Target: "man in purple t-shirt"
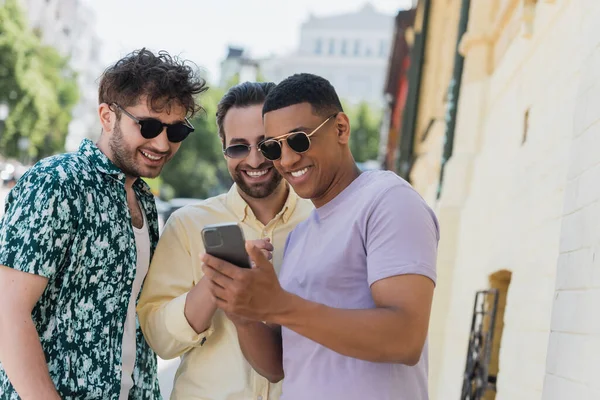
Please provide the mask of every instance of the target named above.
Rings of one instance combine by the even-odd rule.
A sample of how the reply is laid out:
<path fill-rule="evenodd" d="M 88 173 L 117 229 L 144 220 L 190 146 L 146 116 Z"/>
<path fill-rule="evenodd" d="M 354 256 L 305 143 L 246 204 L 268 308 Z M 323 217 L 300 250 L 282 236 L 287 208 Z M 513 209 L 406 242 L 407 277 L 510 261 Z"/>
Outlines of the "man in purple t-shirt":
<path fill-rule="evenodd" d="M 205 272 L 212 282 L 211 290 L 217 304 L 235 323 L 244 355 L 257 371 L 274 382 L 284 377 L 283 400 L 421 400 L 428 399 L 427 380 L 427 331 L 436 275 L 435 268 L 439 230 L 435 215 L 409 183 L 390 172 L 377 171 L 360 173 L 349 150 L 350 125 L 334 89 L 326 79 L 310 74 L 297 74 L 286 79 L 270 92 L 263 109 L 266 137 L 259 145 L 260 150 L 275 166 L 301 197 L 311 199 L 316 208 L 309 218 L 298 226 L 288 237 L 279 282 L 271 265 L 260 251 L 248 244 L 247 248 L 255 267 L 245 270 L 204 254 Z"/>

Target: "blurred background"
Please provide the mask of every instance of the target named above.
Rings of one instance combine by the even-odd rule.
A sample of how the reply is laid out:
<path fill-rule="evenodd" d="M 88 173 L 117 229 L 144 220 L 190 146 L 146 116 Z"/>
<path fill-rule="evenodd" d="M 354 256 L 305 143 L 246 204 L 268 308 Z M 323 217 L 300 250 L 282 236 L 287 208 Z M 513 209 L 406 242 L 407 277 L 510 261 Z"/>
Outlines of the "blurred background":
<path fill-rule="evenodd" d="M 600 228 L 600 0 L 298 0 L 292 3 L 274 0 L 171 1 L 145 0 L 0 0 L 0 202 L 26 169 L 42 157 L 76 149 L 84 136 L 95 140 L 101 132 L 97 119 L 97 80 L 106 66 L 135 49 L 166 50 L 195 62 L 212 87 L 200 100 L 207 112 L 193 119 L 196 129 L 159 179 L 150 181 L 163 222 L 177 208 L 225 191 L 231 183 L 224 163 L 214 117 L 217 102 L 229 87 L 243 81 L 278 81 L 296 72 L 312 72 L 328 78 L 337 89 L 352 123 L 351 149 L 361 169 L 390 169 L 409 181 L 435 210 L 441 225 L 437 283 L 429 333 L 430 398 L 463 400 L 600 399 L 600 381 L 594 377 L 600 355 L 600 319 L 593 310 L 600 304 Z M 167 399 L 178 360 L 160 360 L 159 370 L 163 394 Z"/>
<path fill-rule="evenodd" d="M 393 38 L 395 13 L 402 7 L 411 7 L 411 1 L 379 0 L 371 2 L 338 0 L 325 2 L 305 0 L 287 4 L 274 0 L 250 1 L 235 0 L 220 2 L 173 0 L 168 5 L 158 0 L 107 1 L 75 0 L 1 0 L 0 34 L 3 39 L 0 48 L 0 150 L 4 160 L 2 178 L 9 187 L 22 171 L 40 158 L 62 151 L 75 151 L 83 138 L 98 139 L 100 132 L 97 111 L 97 81 L 106 67 L 133 50 L 146 47 L 154 51 L 165 50 L 195 63 L 212 88 L 200 101 L 206 110 L 192 121 L 197 129 L 159 179 L 149 182 L 159 200 L 159 209 L 165 220 L 175 208 L 223 192 L 232 184 L 223 159 L 215 121 L 216 104 L 228 88 L 242 81 L 279 81 L 296 72 L 312 72 L 328 78 L 336 87 L 355 128 L 352 144 L 356 159 L 365 169 L 377 167 L 379 138 L 385 100 L 382 90 Z"/>

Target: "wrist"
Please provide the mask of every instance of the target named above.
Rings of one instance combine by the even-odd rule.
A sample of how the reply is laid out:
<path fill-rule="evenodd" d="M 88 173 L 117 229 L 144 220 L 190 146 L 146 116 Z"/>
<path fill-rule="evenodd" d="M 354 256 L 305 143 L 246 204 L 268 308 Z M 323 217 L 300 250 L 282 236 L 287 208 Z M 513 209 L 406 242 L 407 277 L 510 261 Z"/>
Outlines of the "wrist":
<path fill-rule="evenodd" d="M 295 295 L 284 290 L 282 292 L 273 303 L 277 305 L 267 317 L 266 322 L 274 324 L 284 326 L 292 324 L 301 308 L 303 299 Z"/>
<path fill-rule="evenodd" d="M 262 322 L 250 320 L 243 318 L 233 318 L 233 320 L 230 316 L 230 319 L 238 332 L 243 331 L 251 330 L 256 324 L 261 324 Z"/>

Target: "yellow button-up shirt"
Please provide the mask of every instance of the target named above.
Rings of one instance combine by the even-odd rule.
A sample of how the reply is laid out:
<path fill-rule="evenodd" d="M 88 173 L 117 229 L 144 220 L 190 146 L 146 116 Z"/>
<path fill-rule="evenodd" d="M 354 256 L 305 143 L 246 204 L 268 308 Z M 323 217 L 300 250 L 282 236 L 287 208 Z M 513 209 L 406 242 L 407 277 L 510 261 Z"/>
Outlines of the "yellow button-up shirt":
<path fill-rule="evenodd" d="M 238 188 L 234 185 L 228 193 L 204 201 L 196 205 L 184 207 L 172 214 L 165 226 L 154 255 L 137 308 L 142 329 L 147 341 L 161 358 L 170 359 L 181 356 L 181 363 L 176 374 L 171 400 L 277 400 L 281 392 L 281 384 L 270 384 L 268 380 L 256 373 L 245 359 L 240 348 L 235 327 L 221 310 L 217 310 L 208 329 L 199 334 L 190 326 L 184 314 L 186 295 L 203 276 L 199 255 L 204 252 L 201 231 L 205 225 L 228 222 L 239 222 L 247 240 L 270 238 L 274 248 L 272 260 L 277 273 L 281 266 L 286 238 L 296 225 L 307 217 L 314 207 L 310 201 L 299 198 L 291 188 L 283 209 L 266 226 L 256 219 L 251 209 L 238 193 Z"/>

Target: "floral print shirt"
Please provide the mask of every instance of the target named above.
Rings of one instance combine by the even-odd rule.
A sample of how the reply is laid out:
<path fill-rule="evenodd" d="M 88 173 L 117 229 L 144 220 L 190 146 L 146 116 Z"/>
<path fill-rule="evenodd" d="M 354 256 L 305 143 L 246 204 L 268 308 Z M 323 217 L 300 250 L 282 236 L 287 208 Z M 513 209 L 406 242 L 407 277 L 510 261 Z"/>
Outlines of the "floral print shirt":
<path fill-rule="evenodd" d="M 49 157 L 39 162 L 26 173 L 8 195 L 3 219 L 0 223 L 0 265 L 49 278 L 47 287 L 33 310 L 32 317 L 38 332 L 53 381 L 62 399 L 119 399 L 122 372 L 121 368 L 122 340 L 129 299 L 136 271 L 136 245 L 124 185 L 126 176 L 87 138 L 82 143 L 78 152 Z M 161 399 L 157 378 L 156 357 L 147 344 L 137 321 L 137 338 L 136 361 L 133 377 L 134 384 L 129 399 Z M 133 187 L 148 221 L 152 254 L 158 240 L 158 219 L 153 195 L 145 182 L 138 178 Z M 19 399 L 0 363 L 0 399 Z"/>

